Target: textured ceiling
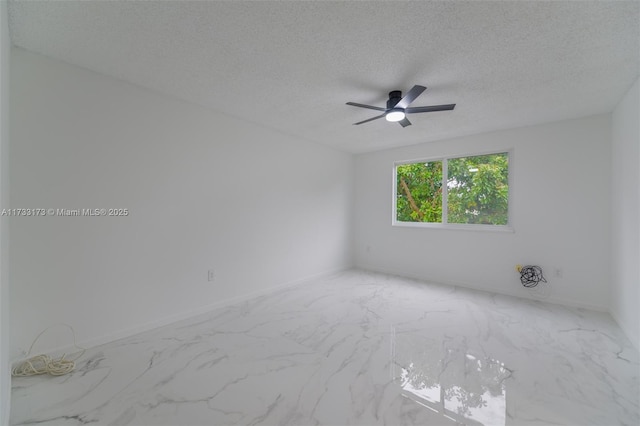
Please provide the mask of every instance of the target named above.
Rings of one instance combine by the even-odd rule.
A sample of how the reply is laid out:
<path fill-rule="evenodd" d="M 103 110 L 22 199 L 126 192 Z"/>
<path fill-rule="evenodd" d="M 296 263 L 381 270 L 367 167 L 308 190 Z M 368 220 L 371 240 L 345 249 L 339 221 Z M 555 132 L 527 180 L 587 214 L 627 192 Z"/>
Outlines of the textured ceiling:
<path fill-rule="evenodd" d="M 530 2 L 520 1 L 498 2 L 304 2 L 68 1 L 10 1 L 9 6 L 10 30 L 14 45 L 209 107 L 295 136 L 351 152 L 363 152 L 495 130 L 610 112 L 640 74 L 640 2 Z M 457 103 L 455 111 L 411 115 L 412 126 L 405 128 L 382 119 L 358 126 L 351 123 L 374 116 L 377 112 L 344 105 L 349 101 L 383 106 L 391 89 L 409 90 L 415 83 L 429 87 L 411 106 Z"/>

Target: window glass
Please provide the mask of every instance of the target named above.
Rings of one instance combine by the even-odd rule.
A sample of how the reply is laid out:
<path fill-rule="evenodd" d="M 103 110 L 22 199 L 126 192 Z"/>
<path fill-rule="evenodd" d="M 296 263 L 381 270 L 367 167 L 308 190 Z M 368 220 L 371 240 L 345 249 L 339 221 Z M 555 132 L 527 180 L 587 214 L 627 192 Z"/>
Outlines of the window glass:
<path fill-rule="evenodd" d="M 433 161 L 399 165 L 396 169 L 396 178 L 397 182 L 396 195 L 397 220 L 405 222 L 442 222 L 442 161 Z"/>
<path fill-rule="evenodd" d="M 506 225 L 508 221 L 508 157 L 506 153 L 448 159 L 448 167 L 447 188 L 448 192 L 447 205 L 448 223 Z"/>

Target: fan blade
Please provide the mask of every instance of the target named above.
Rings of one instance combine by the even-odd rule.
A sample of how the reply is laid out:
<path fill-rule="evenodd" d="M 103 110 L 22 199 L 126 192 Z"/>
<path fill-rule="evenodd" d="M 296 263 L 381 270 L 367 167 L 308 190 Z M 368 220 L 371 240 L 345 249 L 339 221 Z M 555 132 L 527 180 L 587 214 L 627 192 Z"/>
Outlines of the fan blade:
<path fill-rule="evenodd" d="M 419 107 L 413 107 L 405 109 L 405 114 L 420 113 L 429 112 L 444 111 L 453 110 L 456 104 L 448 104 L 446 105 L 427 106 Z"/>
<path fill-rule="evenodd" d="M 358 107 L 371 109 L 381 111 L 386 111 L 386 109 L 384 108 L 373 106 L 362 104 L 351 102 L 347 102 L 346 105 L 354 106 Z"/>
<path fill-rule="evenodd" d="M 412 89 L 393 107 L 406 109 L 425 89 L 426 91 L 426 87 L 418 85 L 414 85 Z"/>
<path fill-rule="evenodd" d="M 365 123 L 381 118 L 385 116 L 387 114 L 382 114 L 378 116 L 375 116 L 375 117 L 359 122 L 353 124 L 355 125 L 359 125 Z"/>
<path fill-rule="evenodd" d="M 398 122 L 403 128 L 408 126 L 412 124 L 406 117 L 402 120 L 401 120 Z"/>

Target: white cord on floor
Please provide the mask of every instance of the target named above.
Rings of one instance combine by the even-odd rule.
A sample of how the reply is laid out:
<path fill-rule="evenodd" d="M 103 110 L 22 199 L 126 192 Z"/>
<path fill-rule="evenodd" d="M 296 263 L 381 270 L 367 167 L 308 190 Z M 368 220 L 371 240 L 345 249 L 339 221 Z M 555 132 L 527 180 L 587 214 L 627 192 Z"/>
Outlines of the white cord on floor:
<path fill-rule="evenodd" d="M 85 353 L 86 349 L 79 346 L 76 343 L 75 331 L 70 325 L 64 324 L 56 324 L 65 326 L 71 330 L 73 337 L 73 345 L 82 351 L 73 359 L 65 359 L 66 354 L 64 354 L 58 359 L 53 359 L 50 355 L 41 354 L 25 359 L 12 369 L 12 376 L 30 376 L 44 374 L 48 374 L 56 376 L 66 375 L 75 369 L 75 361 L 81 357 Z M 56 325 L 47 328 L 40 333 L 33 341 L 26 356 L 30 354 L 33 347 L 40 337 L 47 331 Z"/>

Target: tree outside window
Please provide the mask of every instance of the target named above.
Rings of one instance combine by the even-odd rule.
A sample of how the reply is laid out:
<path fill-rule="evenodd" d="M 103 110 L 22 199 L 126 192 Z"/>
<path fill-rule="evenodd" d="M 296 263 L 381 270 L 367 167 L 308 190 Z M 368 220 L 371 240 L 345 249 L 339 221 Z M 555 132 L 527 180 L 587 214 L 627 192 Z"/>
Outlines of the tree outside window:
<path fill-rule="evenodd" d="M 396 165 L 396 222 L 414 222 L 493 225 L 508 225 L 508 209 L 509 187 L 508 181 L 509 159 L 508 152 L 483 155 L 461 157 Z M 442 213 L 446 207 L 446 214 Z"/>

